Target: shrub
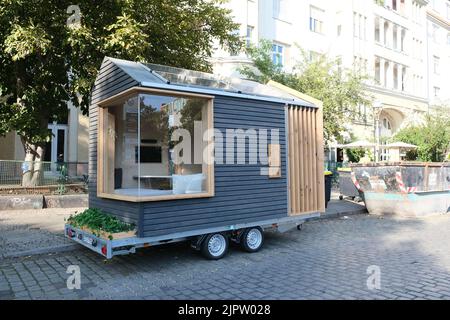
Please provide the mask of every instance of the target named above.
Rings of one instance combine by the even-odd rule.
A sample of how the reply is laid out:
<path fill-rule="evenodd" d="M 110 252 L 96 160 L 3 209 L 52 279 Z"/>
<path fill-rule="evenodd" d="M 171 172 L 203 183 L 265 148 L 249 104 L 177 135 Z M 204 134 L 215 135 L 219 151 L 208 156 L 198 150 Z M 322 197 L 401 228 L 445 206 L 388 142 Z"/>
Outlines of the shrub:
<path fill-rule="evenodd" d="M 68 223 L 75 227 L 86 227 L 92 230 L 94 233 L 102 231 L 109 233 L 113 233 L 124 232 L 134 230 L 135 227 L 134 224 L 129 224 L 121 221 L 115 217 L 103 212 L 102 210 L 95 208 L 89 208 L 83 212 L 75 215 L 71 215 L 68 219 Z"/>

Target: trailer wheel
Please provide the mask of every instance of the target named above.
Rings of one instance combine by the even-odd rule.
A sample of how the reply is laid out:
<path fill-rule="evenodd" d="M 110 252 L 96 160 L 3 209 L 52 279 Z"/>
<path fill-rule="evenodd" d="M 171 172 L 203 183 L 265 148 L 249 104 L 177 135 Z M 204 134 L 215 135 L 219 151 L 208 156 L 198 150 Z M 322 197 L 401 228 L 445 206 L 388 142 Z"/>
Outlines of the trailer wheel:
<path fill-rule="evenodd" d="M 251 253 L 253 252 L 257 252 L 262 247 L 264 240 L 264 235 L 262 229 L 259 227 L 254 227 L 250 228 L 246 228 L 241 237 L 241 241 L 240 241 L 242 248 L 246 251 Z"/>
<path fill-rule="evenodd" d="M 214 233 L 212 234 L 208 234 L 203 241 L 201 245 L 201 251 L 204 257 L 211 260 L 217 260 L 223 258 L 227 252 L 229 247 L 229 241 L 228 237 L 221 233 Z"/>
<path fill-rule="evenodd" d="M 344 196 L 343 198 L 343 195 L 339 195 L 339 200 L 343 200 Z"/>

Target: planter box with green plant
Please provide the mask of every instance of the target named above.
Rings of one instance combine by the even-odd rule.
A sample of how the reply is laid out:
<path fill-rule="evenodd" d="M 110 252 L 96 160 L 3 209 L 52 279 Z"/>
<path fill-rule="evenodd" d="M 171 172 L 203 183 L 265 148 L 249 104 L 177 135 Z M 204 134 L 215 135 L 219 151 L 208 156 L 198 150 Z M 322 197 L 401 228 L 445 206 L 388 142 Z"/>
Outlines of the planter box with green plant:
<path fill-rule="evenodd" d="M 123 222 L 97 208 L 90 208 L 78 214 L 69 216 L 67 223 L 74 227 L 89 232 L 98 237 L 111 240 L 135 236 L 136 231 L 135 229 L 135 225 Z"/>

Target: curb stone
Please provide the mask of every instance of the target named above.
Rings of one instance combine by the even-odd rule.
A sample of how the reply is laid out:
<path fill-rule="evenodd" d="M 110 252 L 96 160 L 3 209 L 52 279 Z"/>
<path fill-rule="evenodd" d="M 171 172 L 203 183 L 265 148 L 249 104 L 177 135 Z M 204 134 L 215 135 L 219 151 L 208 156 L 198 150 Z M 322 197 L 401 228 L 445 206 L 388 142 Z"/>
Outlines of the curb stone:
<path fill-rule="evenodd" d="M 75 250 L 81 248 L 80 245 L 76 244 L 64 244 L 66 245 L 62 245 L 53 247 L 39 248 L 30 250 L 22 251 L 16 253 L 4 255 L 1 256 L 2 259 L 15 258 L 37 255 L 55 253 L 70 251 Z"/>

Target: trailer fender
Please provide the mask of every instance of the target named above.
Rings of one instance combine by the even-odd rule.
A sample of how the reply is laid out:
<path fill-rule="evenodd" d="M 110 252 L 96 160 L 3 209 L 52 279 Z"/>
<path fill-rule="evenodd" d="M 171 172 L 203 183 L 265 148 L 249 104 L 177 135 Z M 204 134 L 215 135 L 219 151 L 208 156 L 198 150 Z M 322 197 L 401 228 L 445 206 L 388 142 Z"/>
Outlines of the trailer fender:
<path fill-rule="evenodd" d="M 204 234 L 193 238 L 191 241 L 191 247 L 197 251 L 200 251 L 201 249 L 201 245 L 205 238 L 206 238 L 207 234 Z"/>

